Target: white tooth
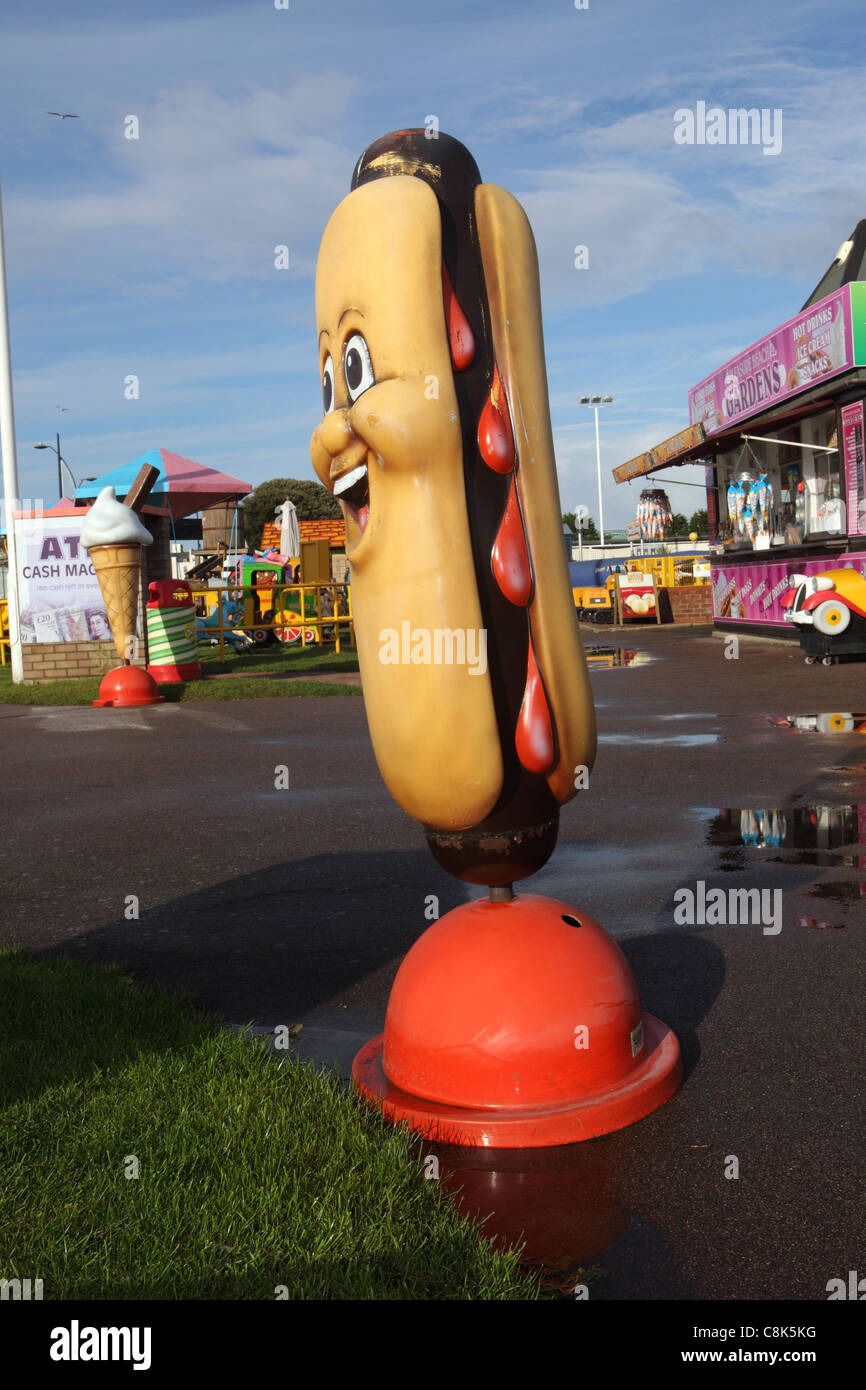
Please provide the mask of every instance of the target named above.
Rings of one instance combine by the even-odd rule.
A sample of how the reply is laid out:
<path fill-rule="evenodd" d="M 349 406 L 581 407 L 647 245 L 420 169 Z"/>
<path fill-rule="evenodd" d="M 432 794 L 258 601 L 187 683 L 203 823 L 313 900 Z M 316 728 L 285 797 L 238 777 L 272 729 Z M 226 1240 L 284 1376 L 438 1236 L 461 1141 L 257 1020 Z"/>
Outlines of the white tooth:
<path fill-rule="evenodd" d="M 334 488 L 334 495 L 339 496 L 346 490 L 351 487 L 367 475 L 367 466 L 362 464 L 349 472 L 340 476 L 335 483 Z"/>

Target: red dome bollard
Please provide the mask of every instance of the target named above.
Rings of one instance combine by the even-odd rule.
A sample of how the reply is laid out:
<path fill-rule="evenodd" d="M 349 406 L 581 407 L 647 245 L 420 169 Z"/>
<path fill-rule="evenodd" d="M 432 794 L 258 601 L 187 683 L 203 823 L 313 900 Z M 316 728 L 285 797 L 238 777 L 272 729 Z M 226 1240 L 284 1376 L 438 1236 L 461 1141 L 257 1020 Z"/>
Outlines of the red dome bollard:
<path fill-rule="evenodd" d="M 394 1122 L 401 1122 L 442 1143 L 504 1148 L 535 1147 L 576 1142 L 624 1128 L 649 1114 L 676 1093 L 682 1073 L 679 1043 L 670 1028 L 643 1011 L 631 969 L 616 942 L 591 917 L 563 902 L 527 894 L 505 902 L 473 901 L 450 912 L 421 936 L 402 962 L 391 991 L 384 1033 L 363 1048 L 354 1061 L 353 1078 L 358 1089 Z"/>
<path fill-rule="evenodd" d="M 156 682 L 146 670 L 136 666 L 129 665 L 115 668 L 105 674 L 100 684 L 99 697 L 92 704 L 97 707 L 130 707 L 147 705 L 163 702 L 165 698 L 159 694 Z"/>

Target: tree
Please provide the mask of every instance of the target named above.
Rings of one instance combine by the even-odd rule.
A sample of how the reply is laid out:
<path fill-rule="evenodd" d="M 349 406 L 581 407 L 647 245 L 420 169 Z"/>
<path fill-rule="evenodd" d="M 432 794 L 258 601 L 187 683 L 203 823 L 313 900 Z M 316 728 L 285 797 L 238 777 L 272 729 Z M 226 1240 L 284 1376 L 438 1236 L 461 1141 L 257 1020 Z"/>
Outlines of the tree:
<path fill-rule="evenodd" d="M 689 531 L 698 533 L 699 538 L 705 538 L 708 534 L 708 518 L 706 509 L 695 511 L 689 520 Z"/>
<path fill-rule="evenodd" d="M 582 536 L 584 542 L 598 542 L 600 538 L 596 526 L 591 516 L 584 521 Z M 578 531 L 574 511 L 562 515 L 563 522 L 567 524 L 577 537 Z"/>
<path fill-rule="evenodd" d="M 675 513 L 672 516 L 668 535 L 670 539 L 679 538 L 687 538 L 691 528 L 689 522 L 683 514 Z"/>
<path fill-rule="evenodd" d="M 258 485 L 244 502 L 244 533 L 247 544 L 257 548 L 260 544 L 265 523 L 275 521 L 275 508 L 288 498 L 295 503 L 299 520 L 341 519 L 342 514 L 339 505 L 328 490 L 317 481 L 282 478 L 270 480 Z"/>

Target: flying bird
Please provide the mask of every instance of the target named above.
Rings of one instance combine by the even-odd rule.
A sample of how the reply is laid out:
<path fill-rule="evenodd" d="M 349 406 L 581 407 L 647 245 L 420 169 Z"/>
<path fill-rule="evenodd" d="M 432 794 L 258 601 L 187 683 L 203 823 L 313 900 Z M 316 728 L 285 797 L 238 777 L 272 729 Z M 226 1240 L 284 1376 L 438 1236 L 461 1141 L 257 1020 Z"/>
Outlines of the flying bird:
<path fill-rule="evenodd" d="M 64 120 L 68 118 L 78 119 L 80 117 L 73 113 L 61 113 L 52 111 L 45 114 L 57 116 Z"/>

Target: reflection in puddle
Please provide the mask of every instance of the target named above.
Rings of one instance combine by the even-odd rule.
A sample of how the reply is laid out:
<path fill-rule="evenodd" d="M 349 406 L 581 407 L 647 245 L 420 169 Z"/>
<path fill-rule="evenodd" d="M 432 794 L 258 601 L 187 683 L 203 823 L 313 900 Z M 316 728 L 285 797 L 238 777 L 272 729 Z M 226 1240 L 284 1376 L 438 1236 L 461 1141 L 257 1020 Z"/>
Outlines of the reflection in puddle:
<path fill-rule="evenodd" d="M 791 862 L 866 867 L 851 851 L 866 840 L 866 805 L 829 805 L 809 804 L 774 809 L 730 808 L 719 810 L 712 819 L 707 835 L 707 844 L 723 846 L 743 846 L 756 849 L 779 848 L 797 852 L 790 856 Z"/>
<path fill-rule="evenodd" d="M 794 729 L 800 732 L 839 733 L 852 733 L 866 734 L 866 713 L 854 713 L 835 712 L 804 716 L 791 716 L 771 718 L 770 723 L 777 727 Z"/>
<path fill-rule="evenodd" d="M 424 1141 L 423 1152 L 439 1158 L 439 1178 L 463 1214 L 484 1221 L 484 1234 L 501 1249 L 523 1242 L 522 1262 L 562 1281 L 604 1250 L 628 1224 L 631 1213 L 617 1192 L 618 1173 L 611 1148 L 603 1143 L 580 1143 L 563 1146 L 517 1150 L 465 1149 Z"/>
<path fill-rule="evenodd" d="M 617 667 L 628 667 L 649 664 L 656 660 L 649 652 L 608 646 L 587 646 L 584 648 L 588 666 L 592 669 L 607 669 Z"/>

